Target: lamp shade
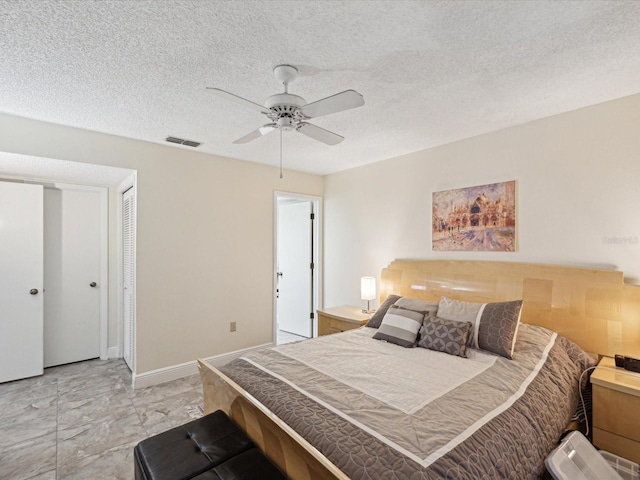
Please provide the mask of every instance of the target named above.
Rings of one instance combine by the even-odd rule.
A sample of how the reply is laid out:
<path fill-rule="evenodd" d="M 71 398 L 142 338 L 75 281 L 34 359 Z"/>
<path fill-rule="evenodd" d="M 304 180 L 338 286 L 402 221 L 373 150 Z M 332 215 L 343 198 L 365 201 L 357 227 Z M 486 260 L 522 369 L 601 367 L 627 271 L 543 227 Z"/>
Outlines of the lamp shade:
<path fill-rule="evenodd" d="M 376 297 L 376 285 L 374 277 L 361 277 L 361 300 L 374 300 Z"/>

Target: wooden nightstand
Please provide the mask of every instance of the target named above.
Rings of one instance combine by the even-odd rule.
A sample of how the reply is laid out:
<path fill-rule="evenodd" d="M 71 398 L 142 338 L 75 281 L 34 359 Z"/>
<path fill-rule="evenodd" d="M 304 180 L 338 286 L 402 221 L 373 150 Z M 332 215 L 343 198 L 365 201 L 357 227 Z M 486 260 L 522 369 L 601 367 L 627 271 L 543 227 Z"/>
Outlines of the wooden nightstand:
<path fill-rule="evenodd" d="M 636 463 L 640 463 L 640 374 L 615 367 L 614 358 L 604 356 L 591 376 L 591 382 L 593 386 L 593 441 L 597 447 Z"/>
<path fill-rule="evenodd" d="M 362 309 L 354 306 L 339 306 L 316 311 L 318 314 L 318 336 L 331 334 L 357 328 L 367 323 L 371 316 L 370 314 L 362 313 Z"/>

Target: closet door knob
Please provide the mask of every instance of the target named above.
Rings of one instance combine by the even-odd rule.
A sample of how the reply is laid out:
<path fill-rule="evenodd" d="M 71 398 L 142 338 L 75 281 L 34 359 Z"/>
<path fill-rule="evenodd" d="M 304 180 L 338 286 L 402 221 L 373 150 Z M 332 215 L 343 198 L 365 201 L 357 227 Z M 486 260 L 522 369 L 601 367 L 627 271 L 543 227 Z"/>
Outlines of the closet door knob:
<path fill-rule="evenodd" d="M 96 287 L 97 285 L 97 283 L 95 282 L 91 282 L 90 285 L 90 287 Z"/>
<path fill-rule="evenodd" d="M 38 289 L 31 289 L 30 292 L 31 295 L 37 295 L 39 293 Z"/>

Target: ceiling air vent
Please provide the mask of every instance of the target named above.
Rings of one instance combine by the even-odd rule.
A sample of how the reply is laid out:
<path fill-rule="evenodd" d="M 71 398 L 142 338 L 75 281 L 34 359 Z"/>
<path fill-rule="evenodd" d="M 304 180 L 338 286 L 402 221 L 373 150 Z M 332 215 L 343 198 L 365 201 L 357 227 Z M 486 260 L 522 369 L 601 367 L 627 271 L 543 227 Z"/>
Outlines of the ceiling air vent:
<path fill-rule="evenodd" d="M 201 145 L 201 142 L 199 142 L 193 141 L 171 136 L 170 136 L 166 138 L 167 142 L 179 144 L 191 147 L 197 147 Z"/>

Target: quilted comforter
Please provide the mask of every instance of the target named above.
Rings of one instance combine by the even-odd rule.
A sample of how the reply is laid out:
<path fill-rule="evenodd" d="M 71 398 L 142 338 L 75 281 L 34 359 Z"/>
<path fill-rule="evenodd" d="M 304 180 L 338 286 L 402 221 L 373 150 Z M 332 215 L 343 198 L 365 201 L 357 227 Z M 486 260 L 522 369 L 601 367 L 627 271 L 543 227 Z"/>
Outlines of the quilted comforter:
<path fill-rule="evenodd" d="M 579 399 L 578 384 L 581 373 L 595 362 L 576 345 L 548 329 L 523 324 L 519 328 L 513 361 L 472 348 L 467 359 L 419 348 L 406 348 L 373 339 L 374 330 L 365 327 L 338 334 L 253 352 L 230 363 L 220 369 L 292 427 L 352 479 L 519 479 L 537 479 L 544 473 L 544 459 L 553 448 L 577 407 Z"/>

